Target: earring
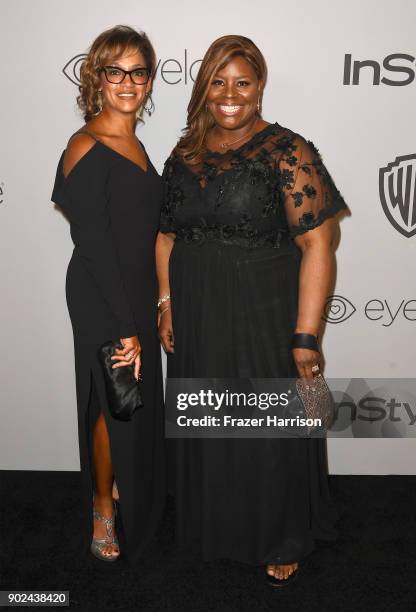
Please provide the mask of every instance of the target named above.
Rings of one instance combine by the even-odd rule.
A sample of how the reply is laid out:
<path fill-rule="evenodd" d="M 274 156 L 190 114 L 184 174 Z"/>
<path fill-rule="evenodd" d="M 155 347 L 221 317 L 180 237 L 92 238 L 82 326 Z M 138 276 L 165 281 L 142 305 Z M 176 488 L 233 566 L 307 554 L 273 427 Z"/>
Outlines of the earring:
<path fill-rule="evenodd" d="M 139 122 L 140 121 L 142 120 L 143 110 L 143 106 L 142 104 L 136 112 L 136 118 Z"/>
<path fill-rule="evenodd" d="M 146 99 L 146 101 L 143 107 L 143 110 L 146 111 L 149 116 L 150 117 L 154 111 L 155 107 L 150 93 L 149 93 Z M 147 108 L 146 104 L 148 100 L 150 100 L 150 104 Z"/>
<path fill-rule="evenodd" d="M 260 99 L 259 97 L 257 104 L 257 112 L 260 113 Z"/>
<path fill-rule="evenodd" d="M 98 111 L 92 114 L 95 116 L 99 114 L 102 110 L 103 109 L 102 96 L 102 90 L 98 90 L 96 96 L 96 100 L 95 105 L 98 109 Z"/>

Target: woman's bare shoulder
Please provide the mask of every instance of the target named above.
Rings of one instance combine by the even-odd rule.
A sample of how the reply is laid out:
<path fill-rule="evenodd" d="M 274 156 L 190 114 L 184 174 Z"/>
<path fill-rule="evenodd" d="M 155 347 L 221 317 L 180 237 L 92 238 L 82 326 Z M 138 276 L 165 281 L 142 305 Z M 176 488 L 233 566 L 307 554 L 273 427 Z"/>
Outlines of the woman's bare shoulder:
<path fill-rule="evenodd" d="M 72 170 L 87 153 L 94 147 L 97 142 L 92 136 L 84 132 L 77 132 L 72 135 L 68 141 L 63 162 L 63 173 L 66 178 Z"/>

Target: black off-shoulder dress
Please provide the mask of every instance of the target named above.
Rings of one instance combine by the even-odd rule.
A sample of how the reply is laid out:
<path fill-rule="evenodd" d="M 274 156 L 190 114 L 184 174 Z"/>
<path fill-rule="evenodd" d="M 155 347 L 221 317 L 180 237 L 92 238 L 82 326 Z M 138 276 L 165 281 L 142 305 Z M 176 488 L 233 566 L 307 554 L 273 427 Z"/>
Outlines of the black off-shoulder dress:
<path fill-rule="evenodd" d="M 286 378 L 299 376 L 289 344 L 297 322 L 299 270 L 302 254 L 292 238 L 314 228 L 346 206 L 313 144 L 278 123 L 270 124 L 237 149 L 223 153 L 208 152 L 197 167 L 186 165 L 174 153 L 167 161 L 164 172 L 166 193 L 161 218 L 161 232 L 175 232 L 176 238 L 170 257 L 169 268 L 175 352 L 168 355 L 168 377 L 177 378 Z M 334 539 L 337 513 L 330 499 L 327 476 L 325 439 L 226 439 L 169 439 L 170 486 L 176 498 L 177 543 L 190 547 L 207 560 L 223 557 L 253 564 L 286 564 L 298 561 L 313 550 L 315 538 Z"/>
<path fill-rule="evenodd" d="M 155 266 L 154 247 L 159 221 L 162 191 L 161 179 L 147 155 L 147 173 L 133 162 L 97 139 L 92 147 L 65 178 L 63 174 L 63 153 L 59 161 L 52 197 L 68 218 L 74 247 L 66 278 L 66 295 L 74 339 L 80 461 L 83 493 L 82 516 L 85 531 L 82 535 L 85 548 L 90 546 L 93 526 L 92 505 L 94 478 L 92 467 L 92 427 L 99 413 L 103 412 L 109 433 L 112 459 L 120 500 L 120 513 L 125 540 L 121 539 L 122 549 L 131 560 L 137 559 L 154 534 L 163 510 L 165 496 L 163 410 L 163 392 L 160 347 L 157 332 L 157 312 L 158 286 Z M 136 412 L 130 422 L 116 421 L 109 413 L 103 376 L 97 354 L 98 347 L 107 340 L 129 337 L 137 334 L 142 347 L 142 392 L 144 408 Z"/>

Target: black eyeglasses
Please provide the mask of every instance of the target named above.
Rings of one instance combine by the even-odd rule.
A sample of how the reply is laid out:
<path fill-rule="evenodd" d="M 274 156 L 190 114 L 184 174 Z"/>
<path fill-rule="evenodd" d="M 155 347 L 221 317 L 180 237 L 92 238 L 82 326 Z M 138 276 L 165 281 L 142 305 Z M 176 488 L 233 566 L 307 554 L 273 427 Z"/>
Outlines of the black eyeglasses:
<path fill-rule="evenodd" d="M 127 75 L 129 75 L 132 82 L 137 85 L 146 84 L 150 77 L 150 69 L 143 67 L 136 68 L 133 70 L 128 71 L 119 67 L 111 66 L 105 66 L 101 68 L 100 67 L 99 72 L 104 72 L 106 78 L 108 82 L 114 84 L 118 84 L 122 83 Z"/>

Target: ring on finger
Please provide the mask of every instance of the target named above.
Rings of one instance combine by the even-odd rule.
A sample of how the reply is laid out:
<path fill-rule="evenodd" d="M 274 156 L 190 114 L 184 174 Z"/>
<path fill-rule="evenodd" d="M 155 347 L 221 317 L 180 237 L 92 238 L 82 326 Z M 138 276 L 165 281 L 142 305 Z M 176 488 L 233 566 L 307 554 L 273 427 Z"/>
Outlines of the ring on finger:
<path fill-rule="evenodd" d="M 320 369 L 319 364 L 316 364 L 312 366 L 311 371 L 314 372 L 319 372 Z"/>

